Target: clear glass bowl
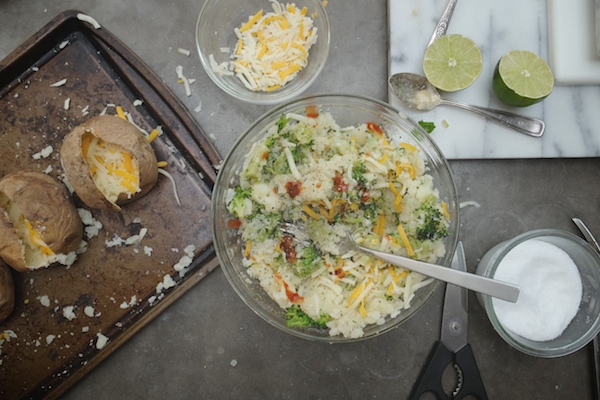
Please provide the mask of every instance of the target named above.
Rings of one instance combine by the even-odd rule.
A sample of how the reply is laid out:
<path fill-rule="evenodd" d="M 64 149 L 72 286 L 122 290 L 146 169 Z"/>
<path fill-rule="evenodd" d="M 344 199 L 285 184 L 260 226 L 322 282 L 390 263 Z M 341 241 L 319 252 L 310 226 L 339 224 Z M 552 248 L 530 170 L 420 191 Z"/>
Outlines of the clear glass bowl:
<path fill-rule="evenodd" d="M 399 325 L 417 312 L 434 293 L 438 285 L 437 281 L 417 291 L 409 309 L 404 310 L 395 318 L 389 318 L 381 325 L 373 325 L 366 327 L 364 337 L 357 339 L 351 339 L 339 336 L 330 336 L 327 331 L 316 329 L 298 329 L 286 327 L 283 310 L 267 295 L 258 282 L 250 278 L 242 264 L 243 246 L 236 229 L 227 229 L 227 221 L 232 218 L 226 208 L 225 198 L 228 188 L 236 186 L 239 181 L 239 173 L 252 144 L 265 136 L 267 129 L 276 123 L 282 114 L 291 112 L 306 115 L 306 106 L 316 106 L 320 111 L 330 112 L 340 127 L 367 122 L 376 122 L 393 138 L 410 143 L 417 147 L 428 165 L 428 172 L 432 177 L 441 199 L 446 202 L 451 218 L 449 236 L 445 238 L 446 255 L 437 262 L 449 267 L 458 238 L 459 221 L 459 211 L 457 195 L 452 175 L 447 162 L 438 148 L 425 131 L 417 124 L 382 102 L 364 97 L 332 94 L 307 97 L 276 107 L 262 116 L 243 133 L 225 158 L 217 178 L 212 195 L 211 212 L 214 245 L 225 275 L 242 300 L 263 319 L 282 330 L 302 338 L 330 342 L 346 342 L 370 338 L 386 332 Z"/>
<path fill-rule="evenodd" d="M 477 268 L 477 274 L 493 278 L 498 267 L 506 255 L 519 244 L 532 239 L 540 240 L 555 245 L 567 253 L 576 265 L 579 271 L 583 287 L 582 300 L 577 314 L 562 334 L 554 340 L 544 341 L 536 341 L 525 338 L 503 327 L 499 321 L 494 309 L 494 304 L 490 296 L 477 294 L 478 299 L 483 306 L 492 325 L 501 338 L 514 348 L 526 354 L 544 358 L 552 358 L 568 355 L 586 346 L 600 331 L 600 256 L 588 243 L 579 237 L 568 232 L 556 229 L 540 229 L 527 232 L 517 236 L 511 240 L 498 244 L 488 251 L 481 259 Z"/>
<path fill-rule="evenodd" d="M 233 29 L 238 27 L 262 8 L 265 13 L 272 10 L 269 0 L 207 0 L 199 14 L 196 29 L 196 43 L 201 63 L 208 75 L 218 87 L 237 99 L 256 104 L 277 104 L 282 103 L 300 95 L 312 84 L 324 67 L 328 55 L 330 44 L 330 30 L 329 21 L 324 7 L 321 0 L 298 0 L 292 1 L 298 8 L 307 7 L 307 15 L 313 15 L 314 25 L 317 29 L 318 39 L 309 51 L 308 65 L 302 69 L 297 77 L 279 89 L 267 92 L 261 91 L 250 91 L 236 76 L 220 76 L 213 71 L 208 57 L 212 54 L 218 64 L 225 61 L 231 61 L 229 53 L 221 52 L 222 48 L 236 49 L 237 39 Z"/>

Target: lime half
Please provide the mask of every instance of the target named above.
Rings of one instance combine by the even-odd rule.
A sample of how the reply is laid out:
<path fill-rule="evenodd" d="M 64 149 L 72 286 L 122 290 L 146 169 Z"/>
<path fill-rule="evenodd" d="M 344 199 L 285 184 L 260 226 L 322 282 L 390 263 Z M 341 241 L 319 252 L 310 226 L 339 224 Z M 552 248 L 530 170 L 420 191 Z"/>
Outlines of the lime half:
<path fill-rule="evenodd" d="M 513 50 L 504 55 L 499 61 L 495 69 L 492 84 L 493 89 L 498 98 L 503 102 L 509 105 L 523 107 L 534 104 L 544 99 L 551 93 L 554 83 L 554 77 L 547 63 L 535 54 L 529 51 L 521 50 Z"/>
<path fill-rule="evenodd" d="M 449 92 L 464 89 L 471 85 L 479 76 L 482 70 L 482 55 L 480 50 L 473 40 L 462 35 L 456 34 L 452 34 L 442 36 L 433 42 L 426 50 L 423 63 L 423 69 L 426 76 L 430 83 L 441 90 Z"/>

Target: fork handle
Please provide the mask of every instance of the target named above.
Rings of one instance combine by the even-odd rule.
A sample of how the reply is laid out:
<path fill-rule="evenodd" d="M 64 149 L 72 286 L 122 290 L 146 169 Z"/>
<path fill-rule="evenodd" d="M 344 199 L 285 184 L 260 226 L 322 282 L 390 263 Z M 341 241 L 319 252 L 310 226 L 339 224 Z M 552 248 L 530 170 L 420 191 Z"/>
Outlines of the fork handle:
<path fill-rule="evenodd" d="M 487 295 L 514 303 L 519 297 L 520 287 L 511 283 L 492 279 L 478 275 L 433 264 L 415 260 L 405 257 L 382 252 L 359 245 L 357 245 L 361 251 L 394 265 L 408 269 L 436 279 Z"/>

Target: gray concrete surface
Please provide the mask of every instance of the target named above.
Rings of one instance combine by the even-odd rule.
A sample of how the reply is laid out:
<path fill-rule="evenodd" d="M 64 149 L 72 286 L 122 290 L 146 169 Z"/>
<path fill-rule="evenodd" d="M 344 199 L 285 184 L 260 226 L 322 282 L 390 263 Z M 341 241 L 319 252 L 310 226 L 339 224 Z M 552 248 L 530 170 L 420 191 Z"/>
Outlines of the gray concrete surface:
<path fill-rule="evenodd" d="M 64 399 L 189 399 L 403 399 L 407 397 L 434 343 L 438 339 L 443 290 L 439 290 L 422 311 L 399 328 L 378 338 L 354 344 L 332 345 L 308 342 L 285 334 L 267 324 L 246 307 L 230 287 L 222 272 L 218 268 L 142 330 L 67 392 Z M 217 149 L 224 155 L 241 132 L 269 107 L 243 104 L 220 91 L 206 76 L 195 54 L 187 59 L 176 52 L 177 47 L 195 49 L 194 28 L 203 1 L 27 0 L 0 0 L 0 60 L 61 11 L 72 8 L 89 13 L 140 56 L 192 110 L 202 101 L 202 111 L 194 115 L 205 131 L 215 136 Z M 461 201 L 476 201 L 481 207 L 467 207 L 462 210 L 461 237 L 465 246 L 469 271 L 473 271 L 484 252 L 497 243 L 533 228 L 554 227 L 576 232 L 570 217 L 579 216 L 600 236 L 600 164 L 597 159 L 451 161 Z M 475 297 L 471 294 L 469 336 L 489 397 L 495 399 L 593 399 L 591 350 L 589 346 L 572 355 L 558 359 L 537 359 L 513 350 L 493 331 Z M 387 54 L 386 1 L 330 0 L 327 8 L 332 28 L 332 46 L 327 66 L 310 91 L 355 93 L 386 100 Z M 197 78 L 192 95 L 189 99 L 177 83 L 175 67 L 182 64 L 188 78 Z M 437 0 L 435 5 L 441 12 L 446 2 Z"/>

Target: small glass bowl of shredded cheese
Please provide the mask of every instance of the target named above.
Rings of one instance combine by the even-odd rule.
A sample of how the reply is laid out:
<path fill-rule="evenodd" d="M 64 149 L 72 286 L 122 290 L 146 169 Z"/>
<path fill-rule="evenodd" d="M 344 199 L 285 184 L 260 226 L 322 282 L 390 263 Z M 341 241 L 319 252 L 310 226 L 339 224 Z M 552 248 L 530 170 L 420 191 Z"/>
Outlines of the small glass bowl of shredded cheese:
<path fill-rule="evenodd" d="M 314 81 L 324 67 L 328 54 L 330 41 L 329 22 L 322 0 L 299 0 L 288 2 L 282 2 L 275 0 L 207 0 L 198 17 L 196 29 L 196 43 L 202 65 L 209 76 L 217 86 L 235 98 L 257 104 L 275 104 L 287 101 L 305 91 Z"/>
<path fill-rule="evenodd" d="M 214 244 L 226 277 L 246 304 L 269 323 L 287 332 L 303 338 L 331 342 L 348 342 L 377 336 L 397 326 L 418 311 L 432 295 L 438 285 L 437 281 L 399 267 L 391 266 L 356 252 L 348 252 L 338 245 L 345 232 L 361 229 L 370 246 L 389 252 L 444 265 L 450 264 L 458 236 L 458 212 L 456 191 L 448 164 L 435 144 L 420 126 L 378 100 L 349 95 L 318 95 L 299 99 L 275 108 L 257 120 L 238 140 L 224 160 L 214 187 L 211 214 Z M 290 222 L 307 233 L 312 243 L 301 243 L 286 235 L 281 227 Z"/>

